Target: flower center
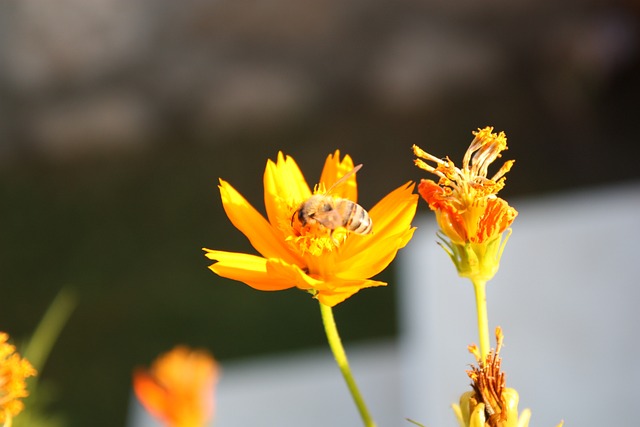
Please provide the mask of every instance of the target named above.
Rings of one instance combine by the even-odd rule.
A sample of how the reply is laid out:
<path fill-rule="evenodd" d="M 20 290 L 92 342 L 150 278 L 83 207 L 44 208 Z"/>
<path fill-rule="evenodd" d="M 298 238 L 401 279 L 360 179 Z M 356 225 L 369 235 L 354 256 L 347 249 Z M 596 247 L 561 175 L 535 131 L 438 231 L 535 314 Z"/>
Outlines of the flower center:
<path fill-rule="evenodd" d="M 333 229 L 328 228 L 321 223 L 312 219 L 303 224 L 297 217 L 292 224 L 292 234 L 285 239 L 293 246 L 295 250 L 304 255 L 309 254 L 313 256 L 320 256 L 338 249 L 346 240 L 348 232 L 344 227 L 340 227 Z"/>
<path fill-rule="evenodd" d="M 290 208 L 291 216 L 287 224 L 282 228 L 285 233 L 287 242 L 291 245 L 293 250 L 303 255 L 309 254 L 316 257 L 336 250 L 347 240 L 348 232 L 344 226 L 343 209 L 339 209 L 342 200 L 322 193 L 316 193 L 299 204 Z"/>

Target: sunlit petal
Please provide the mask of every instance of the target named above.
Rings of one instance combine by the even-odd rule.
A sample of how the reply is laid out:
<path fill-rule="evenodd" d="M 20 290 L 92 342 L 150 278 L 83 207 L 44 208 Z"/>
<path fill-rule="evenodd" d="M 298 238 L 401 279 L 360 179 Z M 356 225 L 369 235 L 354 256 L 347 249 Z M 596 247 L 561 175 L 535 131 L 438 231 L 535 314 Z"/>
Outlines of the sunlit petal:
<path fill-rule="evenodd" d="M 211 250 L 205 249 L 207 258 L 218 261 L 209 267 L 215 273 L 223 277 L 243 282 L 256 289 L 267 291 L 283 290 L 296 286 L 291 280 L 291 276 L 280 274 L 274 274 L 274 270 L 268 270 L 267 265 L 267 259 L 257 256 L 246 254 Z"/>
<path fill-rule="evenodd" d="M 359 256 L 353 256 L 343 259 L 335 268 L 341 272 L 338 273 L 339 277 L 347 279 L 352 279 L 360 277 L 371 277 L 376 275 L 383 271 L 393 260 L 397 254 L 398 250 L 404 247 L 409 241 L 413 235 L 415 228 L 411 228 L 404 231 L 404 232 L 378 239 L 363 250 Z"/>
<path fill-rule="evenodd" d="M 374 206 L 369 212 L 371 217 L 374 222 L 374 234 L 393 233 L 408 228 L 415 215 L 418 197 L 413 192 L 415 185 L 410 182 L 393 191 Z"/>
<path fill-rule="evenodd" d="M 305 179 L 294 159 L 289 156 L 285 156 L 280 152 L 278 154 L 277 161 L 268 160 L 263 179 L 264 189 L 264 201 L 269 221 L 274 227 L 284 228 L 287 223 L 291 221 L 291 217 L 294 211 L 301 202 L 311 196 L 311 192 Z"/>
<path fill-rule="evenodd" d="M 386 286 L 388 283 L 372 280 L 355 280 L 353 281 L 340 281 L 335 283 L 331 286 L 334 290 L 326 290 L 318 292 L 316 298 L 325 305 L 332 307 L 342 302 L 362 289 L 370 287 L 381 286 Z"/>
<path fill-rule="evenodd" d="M 509 206 L 505 200 L 498 198 L 487 200 L 487 203 L 483 217 L 479 220 L 478 231 L 479 236 L 478 241 L 484 241 L 502 233 L 512 224 L 517 215 L 517 211 L 513 207 Z"/>
<path fill-rule="evenodd" d="M 353 170 L 354 166 L 351 156 L 347 155 L 340 161 L 340 151 L 336 150 L 333 155 L 329 155 L 325 162 L 320 181 L 323 185 L 325 190 L 331 189 L 331 196 L 344 198 L 357 203 L 358 197 L 356 178 L 355 174 L 350 176 L 347 180 L 334 187 L 334 184 L 347 174 Z"/>
<path fill-rule="evenodd" d="M 268 258 L 275 257 L 281 258 L 287 262 L 300 264 L 303 262 L 291 252 L 280 236 L 258 211 L 253 208 L 249 202 L 229 184 L 225 180 L 220 180 L 220 189 L 223 206 L 226 213 L 232 223 L 248 238 L 252 245 L 259 253 Z"/>
<path fill-rule="evenodd" d="M 285 263 L 281 260 L 275 259 L 269 259 L 267 262 L 267 272 L 273 277 L 278 277 L 284 282 L 289 283 L 291 288 L 294 286 L 300 289 L 306 290 L 317 289 L 322 289 L 325 285 L 324 281 L 315 279 L 306 274 L 302 269 L 294 265 Z"/>
<path fill-rule="evenodd" d="M 342 257 L 337 266 L 338 270 L 348 269 L 354 262 L 353 258 L 366 258 L 374 252 L 381 251 L 387 252 L 394 249 L 383 246 L 388 243 L 387 238 L 391 235 L 395 235 L 409 230 L 416 211 L 418 196 L 413 194 L 414 184 L 408 183 L 396 189 L 386 196 L 371 209 L 369 214 L 373 222 L 373 233 L 365 236 L 351 236 L 343 247 Z M 363 251 L 368 251 L 364 255 Z"/>

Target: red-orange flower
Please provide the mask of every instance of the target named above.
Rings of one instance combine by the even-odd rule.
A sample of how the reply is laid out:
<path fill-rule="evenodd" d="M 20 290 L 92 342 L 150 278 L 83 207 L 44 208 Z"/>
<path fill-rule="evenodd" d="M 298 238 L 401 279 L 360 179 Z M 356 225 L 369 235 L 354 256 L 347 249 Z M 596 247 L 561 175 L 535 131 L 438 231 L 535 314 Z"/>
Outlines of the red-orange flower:
<path fill-rule="evenodd" d="M 504 187 L 506 173 L 511 169 L 514 160 L 506 161 L 494 176 L 488 177 L 488 166 L 501 156 L 501 152 L 507 149 L 507 141 L 504 132 L 495 135 L 490 126 L 473 133 L 475 136 L 463 159 L 462 168 L 458 168 L 448 157 L 444 160 L 436 157 L 414 145 L 414 154 L 419 158 L 414 161 L 417 166 L 434 174 L 439 177 L 439 182 L 423 179 L 418 186 L 419 192 L 435 213 L 438 224 L 443 234 L 449 239 L 448 252 L 456 264 L 461 275 L 468 276 L 479 274 L 485 279 L 492 277 L 495 272 L 504 244 L 500 245 L 501 234 L 509 228 L 518 212 L 495 194 Z M 478 264 L 482 268 L 483 272 L 472 271 Z"/>
<path fill-rule="evenodd" d="M 308 291 L 324 305 L 335 306 L 363 288 L 387 284 L 370 278 L 381 272 L 394 258 L 398 250 L 406 245 L 412 236 L 414 229 L 410 226 L 416 210 L 417 195 L 413 194 L 413 184 L 408 183 L 391 192 L 367 213 L 373 224 L 372 233 L 360 234 L 350 231 L 347 226 L 327 227 L 315 220 L 304 224 L 300 221 L 299 208 L 313 196 L 324 195 L 326 203 L 333 205 L 341 200 L 354 205 L 357 201 L 356 175 L 352 174 L 333 189 L 333 185 L 354 169 L 353 160 L 347 155 L 340 161 L 340 152 L 327 156 L 319 183 L 312 192 L 294 159 L 279 152 L 276 162 L 268 160 L 264 176 L 264 200 L 268 219 L 263 218 L 227 181 L 220 180 L 220 190 L 224 209 L 232 223 L 247 237 L 253 246 L 262 256 L 205 249 L 207 258 L 217 261 L 209 268 L 220 276 L 241 281 L 256 289 L 268 291 L 282 290 L 295 287 Z"/>
<path fill-rule="evenodd" d="M 211 355 L 205 351 L 199 350 L 191 350 L 183 346 L 179 346 L 162 355 L 154 362 L 149 370 L 140 368 L 133 372 L 133 388 L 138 399 L 148 412 L 165 423 L 169 427 L 204 427 L 213 416 L 214 408 L 214 389 L 218 376 L 218 369 L 217 364 Z"/>
<path fill-rule="evenodd" d="M 506 230 L 514 220 L 517 212 L 502 199 L 495 196 L 504 187 L 505 175 L 511 168 L 514 160 L 506 161 L 498 172 L 490 178 L 487 177 L 489 165 L 499 157 L 501 152 L 507 149 L 505 133 L 494 134 L 491 126 L 474 132 L 475 137 L 464 157 L 461 169 L 456 167 L 450 159 L 442 160 L 414 146 L 414 154 L 420 158 L 415 160 L 416 165 L 440 177 L 438 184 L 431 180 L 422 180 L 419 186 L 419 192 L 428 203 L 431 209 L 435 211 L 442 231 L 455 243 L 481 243 L 492 238 Z M 435 168 L 420 159 L 436 162 Z"/>

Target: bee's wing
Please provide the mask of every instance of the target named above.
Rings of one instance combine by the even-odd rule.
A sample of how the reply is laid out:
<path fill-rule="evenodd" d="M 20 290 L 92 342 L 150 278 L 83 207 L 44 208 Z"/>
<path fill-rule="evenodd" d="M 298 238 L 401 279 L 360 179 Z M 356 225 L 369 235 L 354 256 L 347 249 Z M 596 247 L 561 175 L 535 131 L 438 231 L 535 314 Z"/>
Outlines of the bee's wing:
<path fill-rule="evenodd" d="M 344 175 L 331 186 L 325 193 L 326 194 L 330 194 L 336 188 L 340 185 L 344 183 L 347 179 L 357 172 L 362 168 L 363 164 L 360 164 L 356 166 L 351 170 Z"/>

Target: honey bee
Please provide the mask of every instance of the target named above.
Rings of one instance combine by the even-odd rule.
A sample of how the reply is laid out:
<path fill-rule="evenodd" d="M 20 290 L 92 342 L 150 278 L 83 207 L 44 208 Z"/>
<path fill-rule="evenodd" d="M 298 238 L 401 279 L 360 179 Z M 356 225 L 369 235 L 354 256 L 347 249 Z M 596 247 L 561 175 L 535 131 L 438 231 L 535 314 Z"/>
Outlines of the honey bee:
<path fill-rule="evenodd" d="M 363 235 L 372 233 L 372 221 L 367 211 L 356 203 L 350 200 L 331 196 L 330 193 L 337 187 L 346 181 L 349 177 L 357 172 L 363 166 L 360 164 L 343 176 L 324 193 L 313 195 L 300 204 L 298 208 L 294 213 L 292 217 L 292 224 L 296 216 L 303 227 L 308 225 L 319 224 L 332 232 L 337 228 L 342 227 L 354 233 Z"/>

